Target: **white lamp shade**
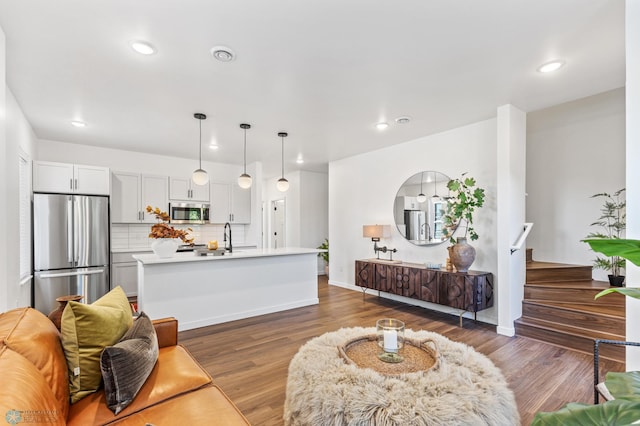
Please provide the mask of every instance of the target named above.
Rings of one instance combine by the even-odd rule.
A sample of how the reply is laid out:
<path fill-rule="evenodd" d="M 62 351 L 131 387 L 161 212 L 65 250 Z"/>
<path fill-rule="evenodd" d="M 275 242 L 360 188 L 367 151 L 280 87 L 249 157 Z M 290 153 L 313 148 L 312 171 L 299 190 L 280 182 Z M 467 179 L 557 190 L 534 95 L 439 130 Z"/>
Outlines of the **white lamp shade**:
<path fill-rule="evenodd" d="M 198 169 L 193 172 L 192 176 L 192 180 L 195 184 L 200 185 L 204 185 L 209 181 L 209 177 L 206 171 L 202 169 Z"/>
<path fill-rule="evenodd" d="M 252 178 L 249 174 L 244 173 L 238 177 L 238 184 L 241 188 L 246 189 L 250 188 L 252 184 Z"/>
<path fill-rule="evenodd" d="M 425 194 L 421 193 L 417 196 L 417 202 L 422 203 L 424 203 L 425 202 L 427 198 Z"/>
<path fill-rule="evenodd" d="M 390 237 L 389 226 L 385 225 L 363 225 L 363 237 L 368 238 L 385 238 Z"/>
<path fill-rule="evenodd" d="M 285 192 L 287 191 L 289 187 L 289 183 L 288 180 L 283 177 L 277 181 L 277 189 L 281 192 Z"/>

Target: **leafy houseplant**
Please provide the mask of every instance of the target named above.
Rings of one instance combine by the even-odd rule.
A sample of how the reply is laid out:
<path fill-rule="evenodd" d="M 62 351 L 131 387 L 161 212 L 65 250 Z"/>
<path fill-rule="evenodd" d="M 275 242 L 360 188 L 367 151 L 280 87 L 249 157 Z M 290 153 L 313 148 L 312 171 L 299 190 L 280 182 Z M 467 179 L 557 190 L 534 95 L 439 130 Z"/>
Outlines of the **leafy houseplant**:
<path fill-rule="evenodd" d="M 465 177 L 466 173 L 463 173 L 460 178 L 450 180 L 446 185 L 452 195 L 447 199 L 446 211 L 444 215 L 444 235 L 448 238 L 453 245 L 448 248 L 451 261 L 458 272 L 466 272 L 475 259 L 475 249 L 466 242 L 467 234 L 472 241 L 479 238 L 473 226 L 473 216 L 476 210 L 483 206 L 485 197 L 485 190 L 476 186 L 476 182 L 474 178 L 470 177 Z M 466 224 L 464 237 L 459 237 L 454 241 L 453 234 L 462 223 L 463 220 Z"/>
<path fill-rule="evenodd" d="M 586 239 L 582 241 L 590 245 L 591 249 L 596 252 L 604 254 L 606 256 L 617 256 L 623 259 L 632 262 L 635 266 L 640 266 L 640 240 L 628 239 Z M 597 298 L 610 293 L 617 292 L 635 298 L 640 299 L 640 288 L 610 288 L 602 291 L 594 297 Z"/>
<path fill-rule="evenodd" d="M 452 245 L 456 242 L 452 235 L 463 220 L 466 222 L 464 239 L 469 235 L 470 239 L 474 241 L 478 239 L 478 235 L 473 227 L 473 216 L 476 210 L 483 206 L 485 197 L 485 190 L 476 186 L 476 180 L 471 177 L 465 177 L 466 172 L 459 178 L 450 180 L 446 186 L 453 195 L 448 198 L 446 211 L 444 216 L 445 226 L 445 235 L 450 238 Z"/>
<path fill-rule="evenodd" d="M 612 194 L 604 193 L 595 194 L 590 198 L 595 198 L 604 197 L 604 202 L 601 208 L 601 216 L 594 222 L 590 225 L 600 228 L 598 232 L 593 232 L 586 236 L 587 239 L 620 239 L 626 227 L 626 201 L 621 199 L 621 194 L 625 191 L 625 187 Z M 624 276 L 619 272 L 624 269 L 625 263 L 624 259 L 619 256 L 615 256 L 605 257 L 597 256 L 593 264 L 594 268 L 610 271 L 609 280 L 611 285 L 616 286 L 621 286 L 624 281 Z"/>
<path fill-rule="evenodd" d="M 317 249 L 326 250 L 326 251 L 318 253 L 318 257 L 320 257 L 324 260 L 325 264 L 325 273 L 328 277 L 329 259 L 329 244 L 328 239 L 325 239 L 321 245 L 317 247 Z"/>

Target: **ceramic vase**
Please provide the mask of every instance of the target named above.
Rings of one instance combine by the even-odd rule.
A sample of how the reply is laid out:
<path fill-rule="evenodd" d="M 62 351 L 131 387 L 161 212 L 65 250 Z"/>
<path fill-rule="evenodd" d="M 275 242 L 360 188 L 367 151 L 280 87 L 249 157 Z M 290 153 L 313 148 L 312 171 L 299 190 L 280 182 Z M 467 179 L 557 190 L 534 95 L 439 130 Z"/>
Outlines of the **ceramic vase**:
<path fill-rule="evenodd" d="M 610 286 L 618 287 L 622 287 L 624 286 L 625 276 L 620 276 L 608 275 Z"/>
<path fill-rule="evenodd" d="M 62 296 L 55 299 L 60 305 L 47 316 L 51 320 L 58 330 L 60 330 L 61 318 L 64 310 L 66 306 L 69 301 L 79 301 L 84 297 L 81 295 L 71 295 L 67 296 Z"/>
<path fill-rule="evenodd" d="M 475 249 L 467 243 L 467 239 L 464 237 L 458 237 L 456 243 L 452 246 L 448 247 L 450 257 L 453 264 L 458 272 L 467 272 L 469 268 L 475 259 L 476 253 Z"/>
<path fill-rule="evenodd" d="M 158 257 L 163 258 L 168 258 L 173 257 L 177 250 L 180 244 L 180 239 L 174 238 L 157 238 L 151 245 L 152 250 Z"/>

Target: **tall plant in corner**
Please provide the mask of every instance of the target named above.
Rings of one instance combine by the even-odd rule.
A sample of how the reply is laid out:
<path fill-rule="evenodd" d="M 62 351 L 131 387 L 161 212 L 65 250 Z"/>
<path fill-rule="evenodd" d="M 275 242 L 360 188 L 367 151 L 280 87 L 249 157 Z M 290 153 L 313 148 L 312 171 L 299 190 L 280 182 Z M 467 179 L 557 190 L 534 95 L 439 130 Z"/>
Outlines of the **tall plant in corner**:
<path fill-rule="evenodd" d="M 625 187 L 612 194 L 604 193 L 595 194 L 590 198 L 604 198 L 600 217 L 590 225 L 597 227 L 598 231 L 588 234 L 586 239 L 600 239 L 609 240 L 621 238 L 626 228 L 626 203 L 622 195 L 625 191 Z M 611 286 L 622 286 L 625 277 L 621 275 L 621 271 L 625 266 L 625 261 L 621 256 L 614 255 L 607 257 L 597 256 L 593 263 L 594 268 L 610 271 L 609 279 Z"/>
<path fill-rule="evenodd" d="M 450 180 L 447 185 L 451 195 L 447 201 L 446 211 L 444 217 L 444 235 L 449 238 L 453 246 L 449 247 L 449 255 L 452 262 L 459 272 L 466 272 L 475 259 L 475 249 L 466 242 L 467 236 L 473 241 L 477 240 L 479 237 L 473 226 L 474 213 L 484 205 L 485 195 L 485 190 L 476 186 L 476 180 L 463 173 L 460 178 Z M 458 237 L 456 241 L 452 235 L 460 226 L 464 226 L 465 230 L 464 237 Z"/>

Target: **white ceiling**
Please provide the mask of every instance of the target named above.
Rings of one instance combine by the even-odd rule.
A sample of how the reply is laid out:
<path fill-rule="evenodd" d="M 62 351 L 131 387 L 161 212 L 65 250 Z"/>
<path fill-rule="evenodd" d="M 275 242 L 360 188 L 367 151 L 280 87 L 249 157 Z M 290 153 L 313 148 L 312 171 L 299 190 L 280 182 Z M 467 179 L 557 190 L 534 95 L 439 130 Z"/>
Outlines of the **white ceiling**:
<path fill-rule="evenodd" d="M 624 2 L 620 0 L 363 0 L 114 0 L 102 1 L 0 0 L 0 23 L 6 35 L 7 82 L 39 138 L 198 159 L 198 124 L 192 113 L 203 112 L 209 116 L 203 123 L 203 159 L 212 161 L 242 164 L 242 122 L 253 124 L 247 135 L 247 162 L 262 161 L 267 178 L 280 174 L 280 131 L 290 132 L 285 141 L 285 169 L 326 170 L 326 162 L 406 141 L 494 116 L 498 106 L 508 103 L 530 111 L 624 86 Z M 237 53 L 236 61 L 221 64 L 208 53 L 215 45 L 227 45 Z M 127 42 L 137 39 L 149 40 L 159 51 L 151 57 L 133 53 Z M 553 75 L 535 72 L 538 65 L 555 58 L 566 60 L 566 66 Z M 410 124 L 393 125 L 394 118 L 406 115 L 412 117 Z M 80 130 L 69 125 L 75 119 L 86 121 L 87 127 Z M 382 133 L 374 125 L 381 120 L 392 125 Z M 215 153 L 205 147 L 213 139 L 221 148 Z M 298 153 L 307 161 L 302 166 L 294 163 Z"/>

